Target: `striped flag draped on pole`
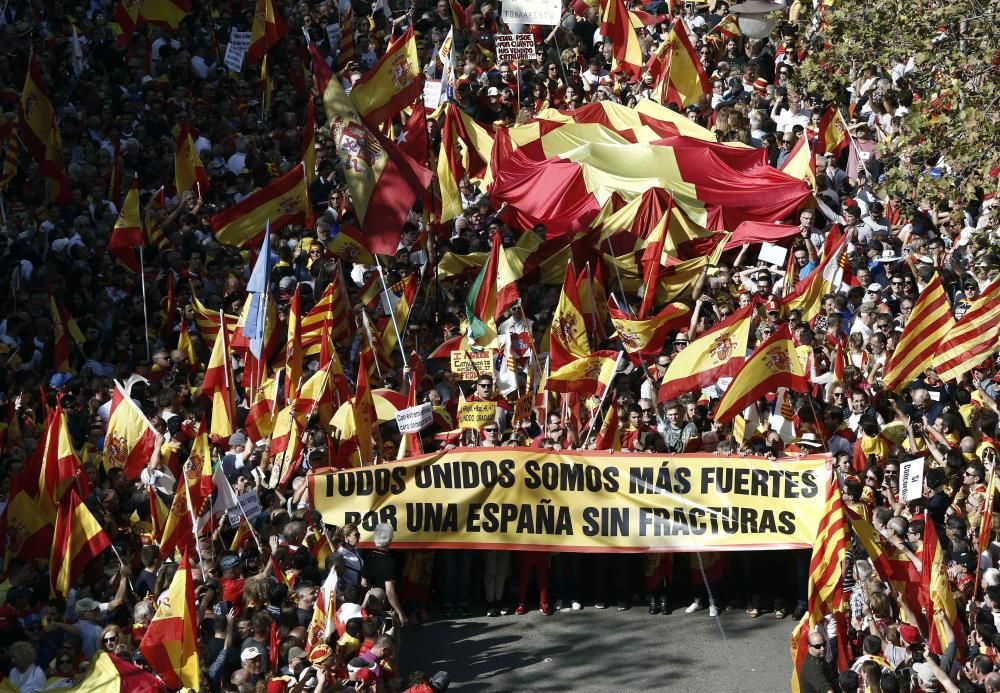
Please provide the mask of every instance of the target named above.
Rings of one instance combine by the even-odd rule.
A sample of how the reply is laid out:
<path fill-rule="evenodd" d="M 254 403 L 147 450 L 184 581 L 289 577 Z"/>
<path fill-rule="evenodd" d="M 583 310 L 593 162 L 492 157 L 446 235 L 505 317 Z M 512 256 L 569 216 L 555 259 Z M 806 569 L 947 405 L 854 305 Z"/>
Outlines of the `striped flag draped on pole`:
<path fill-rule="evenodd" d="M 957 324 L 952 327 L 936 349 L 933 361 L 934 367 L 941 379 L 945 381 L 956 379 L 971 369 L 996 350 L 1000 336 L 1000 278 L 997 278 L 986 287 Z"/>
<path fill-rule="evenodd" d="M 924 370 L 930 366 L 936 350 L 955 325 L 951 312 L 951 307 L 939 275 L 935 275 L 918 297 L 901 337 L 887 365 L 884 380 L 885 387 L 890 390 L 899 391 L 922 374 Z"/>

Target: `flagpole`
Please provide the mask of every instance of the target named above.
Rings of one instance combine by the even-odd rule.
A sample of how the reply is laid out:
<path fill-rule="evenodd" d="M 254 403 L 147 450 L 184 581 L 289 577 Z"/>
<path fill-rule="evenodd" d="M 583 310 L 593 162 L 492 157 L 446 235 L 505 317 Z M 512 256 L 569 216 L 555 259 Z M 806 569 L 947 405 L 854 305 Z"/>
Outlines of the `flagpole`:
<path fill-rule="evenodd" d="M 204 561 L 200 545 L 197 516 L 195 515 L 190 495 L 190 489 L 187 484 L 186 477 L 182 481 L 185 485 L 184 491 L 186 502 L 192 521 L 192 531 L 194 536 L 196 551 L 199 557 L 199 563 L 204 566 Z"/>
<path fill-rule="evenodd" d="M 146 348 L 147 361 L 151 360 L 150 346 L 149 342 L 148 325 L 148 310 L 146 294 L 143 249 L 143 245 L 140 241 L 139 247 L 140 279 L 142 292 L 144 323 L 144 340 Z"/>
<path fill-rule="evenodd" d="M 261 354 L 256 365 L 255 370 L 256 380 L 258 384 L 262 382 L 264 358 L 264 349 L 266 345 L 266 323 L 270 289 L 270 251 L 269 234 L 270 220 L 268 219 L 266 224 L 265 237 L 262 247 L 262 252 L 266 251 L 269 256 L 264 258 L 265 276 L 265 289 L 261 309 L 258 310 L 258 325 L 262 334 L 261 343 Z M 251 392 L 255 391 L 251 388 Z"/>
<path fill-rule="evenodd" d="M 586 449 L 587 445 L 594 430 L 597 419 L 595 415 L 591 420 L 587 435 L 583 443 L 582 449 Z M 597 410 L 598 411 L 602 411 L 608 394 L 612 389 L 610 382 L 607 388 L 606 387 Z M 616 375 L 624 352 L 619 350 L 616 360 L 612 376 L 612 381 Z"/>
<path fill-rule="evenodd" d="M 619 289 L 623 297 L 623 300 L 627 310 L 630 314 L 635 315 L 635 314 L 627 300 L 627 295 L 622 280 L 621 275 L 616 256 L 614 254 L 610 241 L 610 237 L 605 239 L 608 249 L 608 251 L 614 265 L 617 279 L 618 279 Z"/>
<path fill-rule="evenodd" d="M 995 494 L 995 484 L 996 466 L 994 462 L 993 470 L 991 469 L 989 481 L 987 485 L 987 491 L 988 495 L 985 506 L 980 519 L 979 534 L 977 538 L 977 559 L 981 557 L 984 546 L 982 533 L 985 526 L 989 525 L 992 531 L 992 523 L 990 517 L 992 512 L 993 502 Z M 979 590 L 981 570 L 981 560 L 977 560 L 976 576 L 973 585 L 973 600 L 975 599 Z M 990 537 L 986 537 L 987 542 Z"/>
<path fill-rule="evenodd" d="M 849 129 L 845 119 L 844 119 L 839 107 L 836 110 L 836 114 L 840 121 L 845 133 L 849 139 L 851 146 L 853 146 L 858 153 L 858 161 L 864 171 L 870 184 L 870 174 L 864 161 L 860 156 L 860 149 L 858 149 L 854 136 Z"/>
<path fill-rule="evenodd" d="M 402 364 L 405 365 L 407 361 L 399 329 L 395 315 L 395 308 L 390 301 L 388 289 L 385 279 L 384 272 L 378 254 L 373 253 L 375 259 L 380 280 L 382 285 L 389 314 L 396 336 L 398 345 L 402 358 Z"/>

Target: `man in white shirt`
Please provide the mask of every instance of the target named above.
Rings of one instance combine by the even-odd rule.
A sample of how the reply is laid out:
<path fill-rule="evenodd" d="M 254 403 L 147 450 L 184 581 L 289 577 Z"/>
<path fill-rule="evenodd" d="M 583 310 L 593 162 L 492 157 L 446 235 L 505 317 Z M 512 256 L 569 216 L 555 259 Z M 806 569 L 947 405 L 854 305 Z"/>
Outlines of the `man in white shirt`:
<path fill-rule="evenodd" d="M 866 343 L 868 342 L 874 332 L 874 327 L 877 311 L 877 307 L 874 302 L 868 301 L 861 305 L 858 315 L 855 319 L 851 328 L 850 334 L 861 333 Z"/>

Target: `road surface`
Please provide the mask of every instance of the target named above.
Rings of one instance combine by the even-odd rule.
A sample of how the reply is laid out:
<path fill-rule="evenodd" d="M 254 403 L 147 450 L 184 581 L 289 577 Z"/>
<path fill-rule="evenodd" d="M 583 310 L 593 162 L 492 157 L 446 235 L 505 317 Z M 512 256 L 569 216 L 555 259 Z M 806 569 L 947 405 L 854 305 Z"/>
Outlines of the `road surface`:
<path fill-rule="evenodd" d="M 778 621 L 770 612 L 753 621 L 741 609 L 722 613 L 718 621 L 709 617 L 706 610 L 687 615 L 682 608 L 667 616 L 649 616 L 647 608 L 636 605 L 624 612 L 586 608 L 579 612 L 561 611 L 548 618 L 537 612 L 489 619 L 481 616 L 437 621 L 405 629 L 403 651 L 403 671 L 423 670 L 430 675 L 442 669 L 452 674 L 451 691 L 647 691 L 776 692 L 789 690 L 790 663 L 788 637 L 795 624 L 791 617 Z"/>

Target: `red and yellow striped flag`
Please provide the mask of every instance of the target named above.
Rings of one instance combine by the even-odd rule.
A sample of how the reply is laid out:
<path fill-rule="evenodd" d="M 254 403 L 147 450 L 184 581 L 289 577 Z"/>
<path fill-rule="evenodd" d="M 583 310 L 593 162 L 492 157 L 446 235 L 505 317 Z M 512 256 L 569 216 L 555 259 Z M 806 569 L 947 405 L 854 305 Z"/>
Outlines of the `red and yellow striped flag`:
<path fill-rule="evenodd" d="M 55 527 L 50 559 L 50 586 L 52 595 L 66 597 L 88 564 L 93 561 L 111 544 L 110 539 L 96 519 L 81 499 L 75 488 L 70 487 L 59 502 L 55 523 Z"/>
<path fill-rule="evenodd" d="M 913 310 L 907 321 L 903 332 L 886 368 L 884 383 L 887 389 L 898 392 L 920 376 L 924 370 L 931 366 L 936 350 L 956 325 L 951 313 L 951 307 L 939 275 L 935 274 L 916 300 Z"/>
<path fill-rule="evenodd" d="M 175 550 L 185 551 L 190 547 L 195 547 L 197 529 L 193 516 L 199 513 L 206 500 L 210 499 L 214 487 L 212 479 L 212 455 L 208 427 L 203 419 L 200 424 L 188 458 L 183 467 L 182 475 L 178 477 L 174 497 L 159 540 L 160 552 L 161 557 L 166 558 L 172 555 Z"/>
<path fill-rule="evenodd" d="M 188 556 L 185 550 L 178 569 L 173 576 L 166 598 L 160 601 L 158 608 L 140 643 L 139 648 L 152 669 L 160 675 L 167 687 L 175 689 L 185 686 L 197 691 L 201 686 L 197 630 L 197 614 L 195 609 L 194 588 Z"/>
<path fill-rule="evenodd" d="M 282 38 L 288 35 L 288 26 L 281 14 L 274 6 L 272 0 L 257 0 L 253 23 L 251 30 L 251 42 L 245 58 L 247 66 L 263 60 L 266 53 Z"/>
<path fill-rule="evenodd" d="M 126 478 L 130 480 L 137 479 L 148 463 L 156 444 L 156 432 L 147 418 L 131 398 L 128 392 L 132 381 L 124 386 L 116 380 L 112 399 L 104 448 L 104 463 L 106 469 L 123 468 Z"/>
<path fill-rule="evenodd" d="M 640 77 L 643 64 L 641 47 L 624 0 L 601 0 L 600 29 L 602 35 L 611 39 L 613 49 L 612 70 L 622 70 L 636 79 Z"/>
<path fill-rule="evenodd" d="M 342 271 L 342 265 L 338 262 L 337 270 L 318 301 L 302 320 L 301 329 L 302 348 L 305 355 L 312 355 L 321 352 L 323 339 L 329 329 L 329 337 L 335 343 L 348 344 L 354 333 L 354 327 L 350 312 L 350 303 Z"/>
<path fill-rule="evenodd" d="M 669 303 L 660 312 L 646 320 L 635 319 L 612 304 L 609 298 L 608 311 L 611 322 L 622 345 L 626 352 L 652 355 L 660 353 L 670 332 L 686 328 L 690 320 L 690 308 L 682 303 Z"/>
<path fill-rule="evenodd" d="M 819 125 L 819 131 L 817 145 L 818 153 L 831 153 L 837 155 L 849 145 L 849 137 L 838 109 L 834 106 L 830 106 L 824 112 Z"/>
<path fill-rule="evenodd" d="M 60 372 L 74 372 L 70 364 L 70 347 L 66 324 L 64 322 L 61 311 L 55 300 L 54 296 L 50 295 L 50 319 L 52 323 L 52 335 L 54 370 Z"/>
<path fill-rule="evenodd" d="M 235 388 L 230 358 L 229 339 L 225 329 L 220 326 L 203 380 L 202 391 L 211 401 L 211 421 L 210 430 L 211 434 L 227 440 L 235 430 Z"/>
<path fill-rule="evenodd" d="M 119 0 L 115 5 L 113 16 L 119 27 L 120 31 L 117 40 L 118 47 L 126 47 L 140 22 L 144 22 L 176 30 L 188 12 L 191 8 L 191 0 L 144 0 L 140 3 L 133 0 Z"/>
<path fill-rule="evenodd" d="M 929 629 L 927 640 L 928 646 L 933 653 L 940 654 L 952 644 L 956 640 L 961 651 L 964 638 L 954 595 L 951 590 L 945 560 L 945 551 L 939 539 L 934 522 L 926 521 L 924 527 L 920 597 L 921 605 L 928 617 Z"/>
<path fill-rule="evenodd" d="M 224 314 L 221 318 L 219 312 L 208 309 L 198 298 L 193 286 L 191 286 L 191 298 L 195 319 L 195 324 L 199 334 L 209 349 L 213 349 L 219 332 L 219 326 L 224 322 L 226 326 L 226 334 L 231 340 L 239 320 L 239 316 Z"/>
<path fill-rule="evenodd" d="M 565 366 L 576 359 L 590 356 L 591 350 L 586 325 L 582 310 L 574 271 L 571 262 L 566 269 L 561 294 L 552 318 L 549 340 L 549 348 L 551 371 L 553 375 Z"/>
<path fill-rule="evenodd" d="M 62 141 L 53 105 L 46 93 L 43 76 L 33 51 L 29 62 L 18 110 L 22 142 L 34 160 L 39 163 L 46 178 L 47 197 L 62 203 L 68 203 L 70 198 L 69 183 L 64 167 Z"/>
<path fill-rule="evenodd" d="M 548 392 L 573 393 L 602 397 L 613 381 L 620 352 L 605 350 L 595 352 L 573 359 L 558 369 L 550 372 L 546 381 L 545 387 Z"/>
<path fill-rule="evenodd" d="M 958 378 L 983 360 L 988 355 L 994 352 L 1000 339 L 1000 278 L 997 278 L 986 287 L 959 321 L 951 329 L 937 348 L 934 355 L 933 366 L 942 380 L 949 381 Z"/>
<path fill-rule="evenodd" d="M 209 187 L 209 178 L 194 144 L 190 124 L 185 121 L 181 126 L 176 140 L 174 165 L 175 169 L 175 188 L 178 195 L 188 191 L 197 195 L 199 186 L 202 193 Z"/>
<path fill-rule="evenodd" d="M 274 427 L 274 412 L 276 407 L 277 389 L 277 378 L 266 378 L 258 388 L 246 418 L 245 431 L 250 442 L 255 443 L 270 436 Z"/>
<path fill-rule="evenodd" d="M 295 389 L 299 387 L 302 376 L 303 359 L 301 299 L 300 294 L 300 285 L 297 284 L 288 309 L 286 346 L 285 347 L 285 395 L 286 401 L 290 401 Z"/>
<path fill-rule="evenodd" d="M 342 7 L 344 8 L 341 13 L 341 33 L 337 49 L 337 56 L 335 66 L 336 71 L 341 71 L 345 69 L 347 65 L 355 60 L 354 29 L 354 15 L 351 3 L 344 3 Z"/>
<path fill-rule="evenodd" d="M 291 224 L 312 228 L 313 220 L 304 165 L 300 164 L 231 207 L 212 216 L 210 222 L 216 239 L 219 243 L 242 247 L 258 244 L 269 224 L 270 232 L 274 233 Z"/>
<path fill-rule="evenodd" d="M 412 25 L 406 31 L 366 73 L 354 85 L 350 93 L 350 99 L 360 116 L 369 127 L 375 127 L 394 117 L 411 104 L 422 94 L 423 79 L 414 31 Z"/>
<path fill-rule="evenodd" d="M 663 106 L 671 103 L 684 107 L 697 104 L 703 95 L 711 94 L 711 85 L 704 68 L 688 37 L 687 32 L 681 22 L 675 22 L 667 36 L 646 65 L 646 71 L 654 77 L 653 98 Z"/>
<path fill-rule="evenodd" d="M 140 270 L 140 265 L 136 256 L 135 249 L 140 247 L 143 241 L 142 222 L 140 211 L 138 180 L 135 178 L 125 198 L 117 220 L 108 243 L 108 251 L 120 260 L 128 268 L 137 274 Z"/>
<path fill-rule="evenodd" d="M 305 119 L 302 138 L 302 159 L 305 169 L 306 182 L 309 186 L 313 183 L 316 177 L 316 136 L 314 105 L 313 100 L 310 96 L 307 100 Z"/>
<path fill-rule="evenodd" d="M 790 332 L 786 326 L 782 326 L 768 339 L 758 346 L 734 377 L 719 403 L 715 415 L 715 420 L 721 423 L 729 422 L 749 405 L 769 392 L 774 392 L 780 387 L 785 387 L 797 392 L 803 392 L 809 389 Z"/>

